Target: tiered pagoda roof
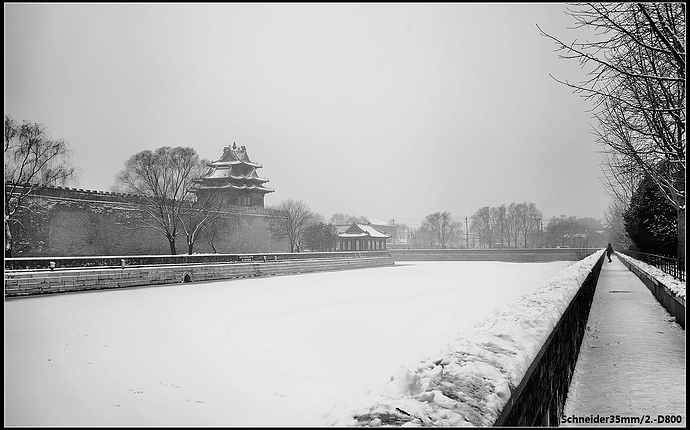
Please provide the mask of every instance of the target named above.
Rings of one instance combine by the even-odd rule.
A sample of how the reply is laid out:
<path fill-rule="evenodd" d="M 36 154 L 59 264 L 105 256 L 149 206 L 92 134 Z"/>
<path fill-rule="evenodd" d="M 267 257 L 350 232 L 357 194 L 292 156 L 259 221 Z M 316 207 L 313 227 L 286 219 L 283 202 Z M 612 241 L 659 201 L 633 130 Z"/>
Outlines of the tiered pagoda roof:
<path fill-rule="evenodd" d="M 215 190 L 220 189 L 241 191 L 255 193 L 263 195 L 275 191 L 264 185 L 269 180 L 261 177 L 257 174 L 256 169 L 263 166 L 250 160 L 247 154 L 245 146 L 237 147 L 234 142 L 232 147 L 228 146 L 224 148 L 224 152 L 219 160 L 208 163 L 208 171 L 201 179 L 197 187 L 198 190 Z"/>

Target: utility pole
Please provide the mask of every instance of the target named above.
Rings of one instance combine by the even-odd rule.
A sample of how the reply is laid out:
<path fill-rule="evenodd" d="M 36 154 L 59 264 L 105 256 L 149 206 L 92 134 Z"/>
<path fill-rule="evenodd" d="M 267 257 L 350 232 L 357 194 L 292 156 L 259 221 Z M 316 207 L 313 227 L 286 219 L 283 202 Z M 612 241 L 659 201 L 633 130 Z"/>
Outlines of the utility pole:
<path fill-rule="evenodd" d="M 467 217 L 465 217 L 466 231 L 466 248 L 469 249 L 469 236 L 468 225 L 468 221 Z"/>
<path fill-rule="evenodd" d="M 501 245 L 500 243 L 501 248 L 503 248 L 504 236 L 504 206 L 501 206 L 499 212 L 500 218 L 499 216 L 500 222 L 500 231 Z"/>
<path fill-rule="evenodd" d="M 543 236 L 543 220 L 541 219 L 539 219 L 540 227 L 540 239 L 542 249 L 544 247 Z"/>
<path fill-rule="evenodd" d="M 397 239 L 395 232 L 395 221 L 393 217 L 392 221 L 393 233 L 393 248 L 395 248 L 396 239 Z"/>

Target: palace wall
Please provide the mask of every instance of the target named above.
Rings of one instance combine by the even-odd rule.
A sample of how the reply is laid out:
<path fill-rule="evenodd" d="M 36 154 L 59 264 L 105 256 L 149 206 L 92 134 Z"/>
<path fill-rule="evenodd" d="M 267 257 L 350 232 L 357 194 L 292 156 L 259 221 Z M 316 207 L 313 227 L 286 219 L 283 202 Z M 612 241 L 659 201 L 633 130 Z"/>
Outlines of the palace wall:
<path fill-rule="evenodd" d="M 34 191 L 24 200 L 10 227 L 13 238 L 13 257 L 73 256 L 148 255 L 161 255 L 170 254 L 170 247 L 163 233 L 152 228 L 144 226 L 143 222 L 146 215 L 142 210 L 142 199 L 136 195 L 59 187 L 45 187 Z M 266 226 L 271 213 L 270 209 L 249 207 L 230 206 L 218 221 L 217 233 L 212 242 L 218 253 L 275 252 L 290 251 L 286 244 L 272 242 Z M 184 232 L 179 233 L 176 240 L 176 250 L 179 255 L 188 252 Z M 201 238 L 194 246 L 194 253 L 211 253 L 214 249 Z"/>

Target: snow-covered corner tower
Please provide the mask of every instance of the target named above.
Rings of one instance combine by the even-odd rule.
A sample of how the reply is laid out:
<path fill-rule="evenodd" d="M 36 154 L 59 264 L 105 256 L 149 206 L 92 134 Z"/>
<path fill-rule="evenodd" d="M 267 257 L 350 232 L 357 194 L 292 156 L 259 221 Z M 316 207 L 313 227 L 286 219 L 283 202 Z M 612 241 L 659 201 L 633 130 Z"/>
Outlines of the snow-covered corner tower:
<path fill-rule="evenodd" d="M 208 163 L 208 169 L 204 176 L 199 180 L 196 190 L 197 196 L 202 199 L 209 197 L 224 197 L 227 204 L 242 206 L 255 206 L 264 207 L 264 195 L 275 191 L 264 184 L 269 180 L 258 175 L 256 170 L 263 167 L 259 164 L 251 161 L 248 156 L 245 146 L 237 147 L 234 142 L 232 147 L 228 146 L 224 148 L 223 154 L 219 160 Z"/>

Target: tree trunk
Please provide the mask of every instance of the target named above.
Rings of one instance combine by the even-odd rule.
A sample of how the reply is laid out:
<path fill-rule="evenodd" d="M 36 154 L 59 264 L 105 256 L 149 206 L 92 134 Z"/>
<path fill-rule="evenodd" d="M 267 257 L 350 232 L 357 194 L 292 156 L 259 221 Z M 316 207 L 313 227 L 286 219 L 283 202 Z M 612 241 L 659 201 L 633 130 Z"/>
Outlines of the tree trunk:
<path fill-rule="evenodd" d="M 6 217 L 5 222 L 5 258 L 11 258 L 12 256 L 12 236 L 11 231 Z"/>
<path fill-rule="evenodd" d="M 682 268 L 685 269 L 685 246 L 686 242 L 685 235 L 685 209 L 680 209 L 679 207 L 678 212 L 677 222 L 678 240 L 678 261 Z"/>
<path fill-rule="evenodd" d="M 169 243 L 170 247 L 171 255 L 176 255 L 176 248 L 175 243 L 175 239 L 174 237 L 172 238 L 168 238 Z"/>
<path fill-rule="evenodd" d="M 686 243 L 685 234 L 686 236 L 685 209 L 686 202 L 685 195 L 685 178 L 686 180 L 685 170 L 683 170 L 677 174 L 679 178 L 677 187 L 680 192 L 677 195 L 676 200 L 678 200 L 676 207 L 677 207 L 677 219 L 678 241 L 678 261 L 684 271 L 685 269 L 685 247 Z"/>

